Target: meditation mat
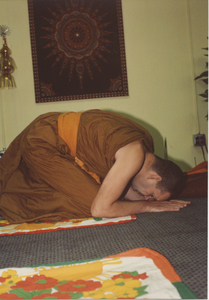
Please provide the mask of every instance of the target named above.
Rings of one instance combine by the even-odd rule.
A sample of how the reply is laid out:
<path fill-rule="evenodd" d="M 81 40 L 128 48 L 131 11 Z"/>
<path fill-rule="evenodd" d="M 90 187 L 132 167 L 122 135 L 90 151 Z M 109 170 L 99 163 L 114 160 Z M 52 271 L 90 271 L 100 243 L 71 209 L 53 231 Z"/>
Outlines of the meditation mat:
<path fill-rule="evenodd" d="M 2 218 L 0 218 L 0 236 L 10 235 L 29 234 L 54 231 L 68 229 L 88 227 L 98 226 L 105 225 L 111 225 L 115 224 L 128 222 L 131 221 L 136 220 L 136 215 L 132 215 L 128 216 L 115 218 L 93 218 L 75 219 L 65 220 L 53 222 L 53 221 L 49 222 L 43 221 L 45 222 L 29 223 L 15 224 L 11 224 L 6 220 Z"/>
<path fill-rule="evenodd" d="M 8 268 L 0 270 L 0 299 L 99 299 L 133 299 L 137 298 L 152 299 L 197 299 L 196 295 L 184 284 L 179 276 L 169 262 L 164 256 L 153 250 L 146 248 L 137 248 L 112 256 L 90 260 L 80 261 L 73 261 L 62 263 L 58 263 L 51 265 L 39 265 L 20 268 Z"/>

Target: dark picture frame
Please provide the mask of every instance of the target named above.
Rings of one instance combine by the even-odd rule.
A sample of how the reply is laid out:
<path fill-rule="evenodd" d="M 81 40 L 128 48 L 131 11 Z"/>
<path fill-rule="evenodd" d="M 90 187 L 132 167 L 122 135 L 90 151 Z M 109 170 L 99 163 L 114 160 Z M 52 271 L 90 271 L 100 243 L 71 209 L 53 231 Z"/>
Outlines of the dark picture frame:
<path fill-rule="evenodd" d="M 36 103 L 110 97 L 128 96 L 128 88 L 125 49 L 121 0 L 28 0 L 28 5 L 32 55 L 35 90 L 35 99 Z"/>

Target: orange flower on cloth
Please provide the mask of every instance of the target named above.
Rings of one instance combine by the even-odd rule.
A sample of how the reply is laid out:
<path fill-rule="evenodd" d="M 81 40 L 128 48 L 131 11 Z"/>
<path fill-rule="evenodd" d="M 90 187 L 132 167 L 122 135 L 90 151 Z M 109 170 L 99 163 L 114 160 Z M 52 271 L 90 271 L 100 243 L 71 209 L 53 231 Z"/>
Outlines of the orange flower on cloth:
<path fill-rule="evenodd" d="M 94 290 L 101 287 L 102 285 L 101 283 L 96 281 L 90 280 L 87 281 L 83 280 L 78 280 L 76 281 L 70 281 L 64 284 L 59 286 L 59 291 L 64 292 L 86 292 Z"/>
<path fill-rule="evenodd" d="M 6 280 L 11 278 L 11 276 L 6 277 L 4 278 L 5 277 L 0 277 L 0 283 L 4 283 Z"/>
<path fill-rule="evenodd" d="M 138 272 L 123 272 L 123 273 L 116 275 L 115 274 L 112 278 L 112 280 L 116 280 L 117 278 L 121 278 L 125 279 L 132 278 L 134 280 L 142 279 L 143 280 L 149 277 L 145 274 L 147 273 L 145 272 L 141 274 L 136 273 Z"/>
<path fill-rule="evenodd" d="M 27 277 L 26 280 L 17 282 L 16 285 L 12 286 L 12 289 L 16 289 L 21 288 L 28 292 L 36 290 L 42 290 L 50 288 L 52 288 L 60 282 L 56 279 L 49 277 L 44 276 L 46 275 L 35 275 L 32 277 Z"/>

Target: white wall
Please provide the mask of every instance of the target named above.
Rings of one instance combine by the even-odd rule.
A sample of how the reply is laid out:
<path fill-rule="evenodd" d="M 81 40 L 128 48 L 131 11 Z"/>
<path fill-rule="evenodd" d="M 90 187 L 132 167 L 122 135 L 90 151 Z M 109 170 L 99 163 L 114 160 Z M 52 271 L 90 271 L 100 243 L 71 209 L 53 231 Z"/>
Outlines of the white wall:
<path fill-rule="evenodd" d="M 207 134 L 207 121 L 204 116 L 207 112 L 207 106 L 197 95 L 200 89 L 194 79 L 204 68 L 204 57 L 201 48 L 207 46 L 207 0 L 122 0 L 127 65 L 129 92 L 129 97 L 122 97 L 86 100 L 79 100 L 39 104 L 35 103 L 32 63 L 27 4 L 27 0 L 0 0 L 0 17 L 1 23 L 10 26 L 11 34 L 7 40 L 18 68 L 13 74 L 17 85 L 17 89 L 7 90 L 0 90 L 0 142 L 0 149 L 6 146 L 36 117 L 40 114 L 51 111 L 83 111 L 89 109 L 96 108 L 115 111 L 128 116 L 135 120 L 141 120 L 153 136 L 157 155 L 164 156 L 163 139 L 167 139 L 168 152 L 169 158 L 176 162 L 186 171 L 203 161 L 201 148 L 193 146 L 193 135 L 199 132 Z"/>

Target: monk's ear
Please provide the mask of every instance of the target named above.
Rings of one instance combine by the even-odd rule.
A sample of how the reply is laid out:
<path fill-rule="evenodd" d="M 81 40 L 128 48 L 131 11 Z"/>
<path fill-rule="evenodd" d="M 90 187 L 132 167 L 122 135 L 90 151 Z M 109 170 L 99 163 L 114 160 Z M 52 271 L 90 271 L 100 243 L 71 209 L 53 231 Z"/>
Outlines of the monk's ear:
<path fill-rule="evenodd" d="M 149 174 L 148 179 L 155 180 L 157 182 L 158 182 L 162 181 L 162 177 L 155 172 L 153 171 Z"/>

